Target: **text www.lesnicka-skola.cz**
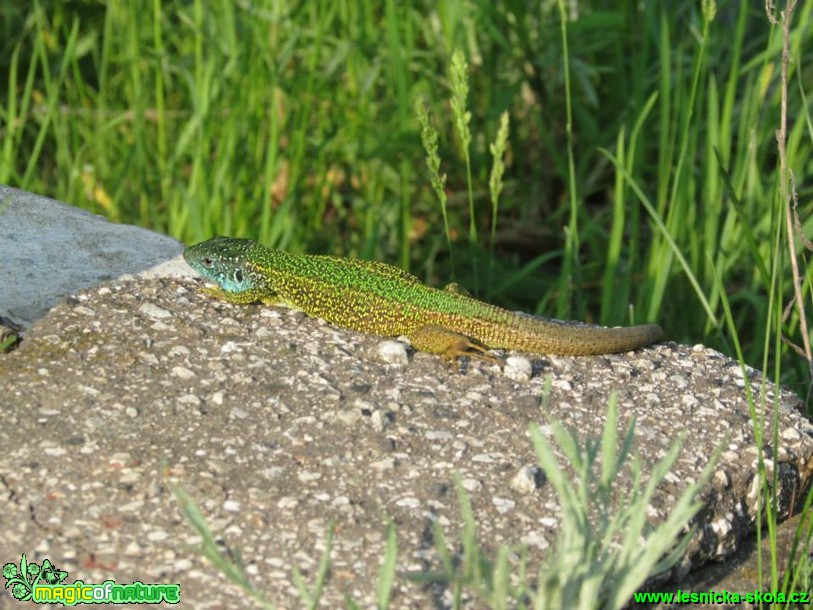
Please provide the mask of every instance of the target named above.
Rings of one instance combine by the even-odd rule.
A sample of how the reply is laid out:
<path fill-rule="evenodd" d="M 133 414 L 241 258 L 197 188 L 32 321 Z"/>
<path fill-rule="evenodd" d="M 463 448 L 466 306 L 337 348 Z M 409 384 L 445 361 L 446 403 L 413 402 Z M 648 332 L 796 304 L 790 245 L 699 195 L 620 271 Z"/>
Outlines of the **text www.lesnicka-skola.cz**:
<path fill-rule="evenodd" d="M 678 590 L 677 592 L 636 592 L 633 597 L 634 601 L 638 603 L 681 603 L 730 604 L 749 603 L 754 604 L 769 603 L 788 604 L 809 604 L 809 592 L 767 592 L 756 590 L 743 593 L 737 592 L 730 592 L 726 590 L 718 591 L 711 590 L 700 592 Z"/>

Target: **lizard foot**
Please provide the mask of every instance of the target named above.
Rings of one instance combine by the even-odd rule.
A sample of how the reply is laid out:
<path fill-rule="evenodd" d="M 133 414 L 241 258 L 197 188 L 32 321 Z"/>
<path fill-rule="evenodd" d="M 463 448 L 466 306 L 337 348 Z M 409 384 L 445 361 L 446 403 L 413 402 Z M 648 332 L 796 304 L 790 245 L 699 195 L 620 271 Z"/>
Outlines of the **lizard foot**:
<path fill-rule="evenodd" d="M 438 325 L 425 325 L 408 336 L 413 346 L 416 350 L 437 354 L 454 367 L 455 371 L 459 371 L 458 357 L 467 356 L 489 362 L 499 363 L 500 359 L 490 354 L 487 348 L 474 342 L 465 335 L 448 329 Z"/>

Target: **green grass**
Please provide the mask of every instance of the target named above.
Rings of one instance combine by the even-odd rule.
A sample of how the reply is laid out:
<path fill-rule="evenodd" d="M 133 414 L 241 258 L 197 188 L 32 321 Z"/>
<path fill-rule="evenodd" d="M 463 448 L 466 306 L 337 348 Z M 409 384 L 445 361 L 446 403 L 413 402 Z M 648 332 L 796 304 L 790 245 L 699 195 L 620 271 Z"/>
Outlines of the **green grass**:
<path fill-rule="evenodd" d="M 5 332 L 0 340 L 0 354 L 11 350 L 16 344 L 19 340 L 19 338 L 16 334 L 12 333 L 5 334 Z"/>
<path fill-rule="evenodd" d="M 396 262 L 438 285 L 453 279 L 496 303 L 544 314 L 609 324 L 658 321 L 673 341 L 711 345 L 796 391 L 813 409 L 804 307 L 812 308 L 813 271 L 803 235 L 813 236 L 813 199 L 809 182 L 813 129 L 808 105 L 813 47 L 813 2 L 798 3 L 788 32 L 788 74 L 782 82 L 783 28 L 754 2 L 562 2 L 375 2 L 360 0 L 237 3 L 230 0 L 127 0 L 20 3 L 0 1 L 0 182 L 67 201 L 120 221 L 147 226 L 193 243 L 216 234 L 248 236 L 291 251 L 327 252 Z M 753 423 L 759 442 L 779 442 L 763 438 L 764 419 L 777 417 L 778 405 L 751 393 Z M 761 466 L 768 537 L 775 543 L 774 485 Z M 783 147 L 776 146 L 785 90 L 788 118 Z M 799 236 L 790 213 L 792 170 L 798 203 Z M 502 160 L 497 192 L 492 179 L 497 156 Z M 424 122 L 413 112 L 417 99 L 424 100 Z M 773 554 L 772 579 L 777 584 L 781 568 Z M 427 169 L 424 144 L 436 149 Z M 511 128 L 500 133 L 506 112 Z"/>

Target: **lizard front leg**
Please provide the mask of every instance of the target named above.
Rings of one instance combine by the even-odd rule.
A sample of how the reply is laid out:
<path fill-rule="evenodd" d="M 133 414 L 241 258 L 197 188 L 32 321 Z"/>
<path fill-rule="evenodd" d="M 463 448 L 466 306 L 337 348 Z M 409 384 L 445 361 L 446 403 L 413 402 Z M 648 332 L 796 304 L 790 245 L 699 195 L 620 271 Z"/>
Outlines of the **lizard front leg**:
<path fill-rule="evenodd" d="M 204 287 L 201 292 L 217 299 L 240 305 L 246 305 L 259 302 L 269 305 L 281 305 L 285 302 L 275 295 L 263 294 L 255 290 L 246 290 L 239 292 L 230 292 L 218 286 L 214 287 Z"/>

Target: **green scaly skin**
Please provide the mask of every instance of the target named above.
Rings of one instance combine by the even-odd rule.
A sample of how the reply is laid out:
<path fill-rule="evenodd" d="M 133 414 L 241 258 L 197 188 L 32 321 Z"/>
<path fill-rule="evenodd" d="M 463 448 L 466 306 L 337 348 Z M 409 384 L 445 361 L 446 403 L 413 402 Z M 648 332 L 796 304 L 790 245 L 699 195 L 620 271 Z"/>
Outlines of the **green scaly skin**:
<path fill-rule="evenodd" d="M 466 355 L 488 360 L 497 360 L 486 349 L 499 348 L 558 355 L 594 355 L 629 351 L 650 345 L 662 337 L 661 327 L 653 324 L 619 328 L 573 326 L 554 321 L 519 315 L 470 297 L 453 284 L 442 290 L 423 285 L 415 276 L 385 263 L 318 255 L 297 255 L 265 247 L 251 240 L 223 237 L 217 237 L 187 248 L 184 252 L 186 262 L 206 278 L 220 286 L 205 292 L 237 305 L 258 302 L 295 308 L 344 328 L 385 336 L 407 335 L 415 349 L 440 355 L 456 365 L 458 356 Z"/>

